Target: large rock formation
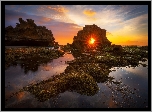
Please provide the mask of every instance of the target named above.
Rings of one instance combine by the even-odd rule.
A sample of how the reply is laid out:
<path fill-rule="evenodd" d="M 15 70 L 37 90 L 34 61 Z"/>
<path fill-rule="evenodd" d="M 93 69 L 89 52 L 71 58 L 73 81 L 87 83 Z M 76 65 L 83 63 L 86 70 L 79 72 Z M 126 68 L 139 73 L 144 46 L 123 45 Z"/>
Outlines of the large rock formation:
<path fill-rule="evenodd" d="M 6 44 L 5 42 L 6 46 L 8 44 L 13 44 L 14 46 L 14 43 L 19 43 L 17 44 L 22 43 L 27 44 L 31 43 L 31 45 L 40 45 L 44 44 L 46 46 L 51 46 L 58 45 L 58 43 L 53 40 L 55 40 L 53 36 L 52 31 L 45 28 L 47 27 L 43 26 L 38 26 L 33 22 L 35 21 L 31 19 L 27 19 L 27 21 L 25 21 L 21 18 L 19 18 L 19 22 L 21 23 L 15 23 L 17 24 L 15 28 L 14 28 L 11 26 L 6 27 L 5 30 L 5 36 Z M 22 42 L 23 41 L 25 42 Z"/>
<path fill-rule="evenodd" d="M 85 25 L 85 27 L 83 27 L 83 30 L 78 31 L 77 36 L 74 36 L 72 46 L 77 49 L 84 50 L 86 50 L 92 48 L 98 48 L 102 46 L 110 46 L 111 44 L 111 42 L 107 39 L 106 35 L 106 31 L 105 29 L 101 29 L 101 28 L 94 24 L 92 25 Z M 92 37 L 95 40 L 93 44 L 91 44 L 93 45 L 89 44 L 89 41 Z"/>

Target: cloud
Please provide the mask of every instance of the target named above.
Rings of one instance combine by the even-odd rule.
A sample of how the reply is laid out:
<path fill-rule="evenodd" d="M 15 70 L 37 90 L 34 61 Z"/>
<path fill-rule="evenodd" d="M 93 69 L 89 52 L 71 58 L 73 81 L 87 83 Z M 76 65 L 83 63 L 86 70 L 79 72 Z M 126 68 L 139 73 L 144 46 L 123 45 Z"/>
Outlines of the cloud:
<path fill-rule="evenodd" d="M 14 11 L 5 9 L 5 27 L 10 26 L 8 25 L 12 25 L 14 28 L 16 25 L 16 23 L 19 23 L 19 20 L 17 19 L 22 18 L 24 20 L 29 19 L 33 19 L 36 24 L 39 25 L 43 25 L 43 26 L 49 22 L 51 22 L 53 19 L 41 16 L 31 15 L 29 15 L 25 13 Z"/>
<path fill-rule="evenodd" d="M 65 17 L 64 13 L 68 12 L 68 10 L 62 6 L 60 5 L 40 5 L 34 8 L 37 8 L 32 12 L 34 13 L 35 11 L 35 15 L 48 16 L 58 15 L 63 16 L 64 15 Z"/>
<path fill-rule="evenodd" d="M 115 5 L 107 5 L 109 6 L 97 5 L 96 7 L 92 5 L 78 6 L 80 5 L 76 6 L 69 7 L 65 7 L 70 11 L 67 14 L 67 15 L 70 19 L 74 21 L 74 23 L 79 25 L 83 26 L 87 24 L 89 25 L 94 24 L 95 24 L 102 28 L 107 30 L 108 31 L 112 32 L 117 30 L 124 29 L 122 28 L 129 30 L 127 31 L 132 30 L 136 27 L 124 25 L 125 22 L 134 18 L 141 16 L 148 13 L 145 6 L 141 6 L 135 5 L 132 6 L 128 5 L 119 5 L 121 6 Z M 90 13 L 92 10 L 96 14 Z M 84 11 L 82 12 L 84 13 L 80 13 L 80 12 Z M 129 25 L 130 25 L 129 21 L 128 24 Z M 140 23 L 138 22 L 138 24 L 142 24 Z M 86 14 L 84 14 L 85 11 Z M 91 14 L 93 15 L 92 17 Z M 88 15 L 90 14 L 90 16 Z"/>
<path fill-rule="evenodd" d="M 72 43 L 73 41 L 74 36 L 76 36 L 78 31 L 83 29 L 82 28 L 82 27 L 76 24 L 71 23 L 57 22 L 53 21 L 55 22 L 53 22 L 48 25 L 45 26 L 52 31 L 53 35 L 54 36 L 56 41 L 60 43 L 58 44 L 64 45 L 68 43 Z"/>
<path fill-rule="evenodd" d="M 48 9 L 55 10 L 55 11 L 63 13 L 68 12 L 68 10 L 64 7 L 59 5 L 55 6 L 57 5 L 50 5 L 52 6 L 47 6 Z"/>
<path fill-rule="evenodd" d="M 48 18 L 51 18 L 57 21 L 62 22 L 67 22 L 71 23 L 74 22 L 70 19 L 69 18 L 66 14 L 68 11 L 69 10 L 64 7 L 60 5 L 48 5 L 46 6 L 39 6 L 37 9 L 37 14 Z"/>
<path fill-rule="evenodd" d="M 109 32 L 113 34 L 111 35 L 110 36 L 107 32 L 107 36 L 110 41 L 115 44 L 128 45 L 148 45 L 148 14 L 143 14 L 141 15 L 130 19 L 124 20 L 123 21 L 123 17 L 119 18 L 121 21 L 119 24 L 118 21 L 116 25 L 116 23 L 111 24 L 114 26 L 110 26 L 108 25 L 106 26 L 110 28 L 105 29 Z"/>
<path fill-rule="evenodd" d="M 148 37 L 148 21 L 147 23 L 148 19 L 148 14 L 143 14 L 145 15 L 141 15 L 137 17 L 127 20 L 117 25 L 117 29 L 115 29 L 113 30 L 113 34 L 118 35 L 123 35 L 127 36 L 136 35 L 136 36 L 141 35 L 145 35 L 145 33 Z"/>
<path fill-rule="evenodd" d="M 5 12 L 5 18 L 6 18 L 5 22 L 5 26 L 13 25 L 11 26 L 15 27 L 17 22 L 18 23 L 19 23 L 18 19 L 21 18 L 24 20 L 29 19 L 33 19 L 36 24 L 36 25 L 41 26 L 46 26 L 46 28 L 52 31 L 54 38 L 55 36 L 55 41 L 59 42 L 59 44 L 63 44 L 61 45 L 68 43 L 72 43 L 74 35 L 75 37 L 77 33 L 80 30 L 82 30 L 82 27 L 78 25 L 73 23 L 69 23 L 61 22 L 54 20 L 54 19 L 41 16 L 32 15 L 28 15 L 28 14 L 15 11 L 9 10 L 6 9 Z"/>
<path fill-rule="evenodd" d="M 88 24 L 88 25 L 95 24 L 96 24 L 101 27 L 108 30 L 114 28 L 115 28 L 116 24 L 121 23 L 119 22 L 123 22 L 123 18 L 122 17 L 118 17 L 118 14 L 120 11 L 113 10 L 108 8 L 108 10 L 106 10 L 105 6 L 100 5 L 95 7 L 91 6 L 75 6 L 68 8 L 69 12 L 67 12 L 68 17 L 72 20 L 73 20 L 75 24 L 78 24 L 84 26 Z M 83 13 L 79 13 L 81 12 L 83 11 Z"/>
<path fill-rule="evenodd" d="M 18 18 L 21 17 L 25 20 L 30 18 L 35 20 L 36 25 L 41 25 L 46 26 L 52 30 L 57 37 L 61 37 L 61 35 L 67 36 L 69 38 L 74 36 L 77 31 L 78 30 L 82 27 L 86 25 L 90 25 L 95 24 L 99 26 L 100 28 L 108 30 L 107 31 L 107 35 L 108 39 L 115 43 L 118 42 L 122 43 L 121 42 L 123 37 L 123 41 L 131 40 L 132 41 L 137 41 L 146 43 L 147 40 L 148 42 L 148 13 L 147 15 L 148 10 L 147 6 L 141 5 L 107 5 L 61 5 L 34 5 L 30 6 L 26 5 L 24 7 L 20 5 L 21 6 L 18 5 L 14 6 L 6 6 L 5 8 L 11 10 L 6 10 L 5 13 L 6 20 L 5 21 L 5 26 L 14 24 L 15 27 L 15 23 L 18 22 Z"/>
<path fill-rule="evenodd" d="M 74 5 L 72 6 L 63 6 L 65 7 L 69 10 L 66 14 L 69 19 L 73 21 L 73 23 L 83 26 L 91 24 L 94 24 L 97 19 L 95 16 L 96 16 L 96 10 L 95 10 L 92 8 L 96 6 L 88 5 Z"/>
<path fill-rule="evenodd" d="M 95 11 L 91 10 L 84 10 L 83 13 L 84 14 L 88 16 L 93 16 L 97 13 Z"/>
<path fill-rule="evenodd" d="M 66 7 L 59 5 L 17 5 L 9 7 L 10 6 L 6 5 L 5 9 L 14 11 L 27 14 L 28 15 L 42 16 L 45 17 L 54 19 L 61 22 L 70 22 L 72 23 L 73 21 L 69 19 L 67 15 L 64 13 L 68 12 L 68 8 L 67 10 Z"/>
<path fill-rule="evenodd" d="M 148 21 L 147 23 L 148 19 L 148 14 L 145 14 L 141 15 L 126 21 L 123 23 L 125 29 L 125 26 L 129 27 L 129 29 L 132 28 L 132 30 L 138 30 L 139 28 L 139 30 L 143 28 L 143 27 L 147 27 L 148 29 Z"/>

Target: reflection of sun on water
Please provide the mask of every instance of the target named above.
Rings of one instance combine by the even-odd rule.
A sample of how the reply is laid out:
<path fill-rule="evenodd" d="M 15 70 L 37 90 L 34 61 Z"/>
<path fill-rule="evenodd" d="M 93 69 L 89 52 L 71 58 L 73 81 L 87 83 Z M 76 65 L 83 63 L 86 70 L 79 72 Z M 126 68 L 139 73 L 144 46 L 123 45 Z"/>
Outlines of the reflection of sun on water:
<path fill-rule="evenodd" d="M 89 44 L 94 44 L 95 40 L 95 39 L 91 37 L 90 41 L 89 39 Z"/>

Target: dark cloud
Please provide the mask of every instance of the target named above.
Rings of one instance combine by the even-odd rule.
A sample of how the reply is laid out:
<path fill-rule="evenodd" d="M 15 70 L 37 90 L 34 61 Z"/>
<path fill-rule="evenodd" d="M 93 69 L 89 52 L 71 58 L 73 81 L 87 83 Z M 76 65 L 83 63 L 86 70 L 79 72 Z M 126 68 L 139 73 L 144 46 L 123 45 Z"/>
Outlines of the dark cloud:
<path fill-rule="evenodd" d="M 48 24 L 46 23 L 52 21 L 52 19 L 51 18 L 43 17 L 43 16 L 29 15 L 25 13 L 15 11 L 9 10 L 6 9 L 5 12 L 5 27 L 10 26 L 8 25 L 12 25 L 14 28 L 16 25 L 16 23 L 19 23 L 18 19 L 21 18 L 24 20 L 29 19 L 33 19 L 37 25 L 42 25 L 42 26 L 46 24 Z"/>
<path fill-rule="evenodd" d="M 7 5 L 6 4 L 5 9 L 10 10 L 11 10 L 23 13 L 30 15 L 35 15 L 40 16 L 47 17 L 60 21 L 64 22 L 71 21 L 66 15 L 65 13 L 68 12 L 68 9 L 67 9 L 60 5 L 18 5 L 12 6 L 14 5 L 9 6 Z"/>
<path fill-rule="evenodd" d="M 128 20 L 134 18 L 148 13 L 148 5 L 123 5 L 125 6 L 121 6 L 119 10 L 122 10 L 120 14 L 124 16 L 124 20 Z"/>
<path fill-rule="evenodd" d="M 44 17 L 43 16 L 29 15 L 25 13 L 18 12 L 10 10 L 7 10 L 6 8 L 5 13 L 5 25 L 8 26 L 10 25 L 15 26 L 17 22 L 18 23 L 19 23 L 18 19 L 21 18 L 24 20 L 29 19 L 33 19 L 36 24 L 38 25 L 45 26 L 49 28 L 53 28 L 54 30 L 65 31 L 66 31 L 67 27 L 69 31 L 70 30 L 74 30 L 72 28 L 78 29 L 81 27 L 73 23 L 71 23 L 59 22 L 50 18 Z M 65 27 L 66 25 L 66 29 Z M 60 30 L 61 29 L 63 30 Z"/>

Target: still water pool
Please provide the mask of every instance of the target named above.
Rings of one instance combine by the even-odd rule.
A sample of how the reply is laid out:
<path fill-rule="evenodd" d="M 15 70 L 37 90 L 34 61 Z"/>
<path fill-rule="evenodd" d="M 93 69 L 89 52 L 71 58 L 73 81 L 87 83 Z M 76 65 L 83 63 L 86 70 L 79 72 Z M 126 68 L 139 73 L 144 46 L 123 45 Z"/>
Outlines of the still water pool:
<path fill-rule="evenodd" d="M 32 94 L 29 92 L 23 91 L 19 92 L 19 90 L 26 86 L 30 84 L 35 84 L 64 72 L 64 71 L 69 64 L 65 62 L 74 60 L 73 54 L 69 54 L 65 53 L 63 57 L 59 57 L 58 59 L 54 59 L 49 62 L 45 64 L 41 64 L 36 71 L 32 72 L 34 71 L 29 70 L 25 72 L 25 70 L 19 63 L 15 66 L 11 66 L 5 70 L 5 108 L 148 108 L 148 64 L 148 60 L 144 62 L 140 62 L 146 64 L 147 66 L 143 67 L 141 63 L 136 67 L 132 67 L 128 66 L 124 67 L 114 67 L 110 69 L 111 71 L 109 74 L 110 77 L 112 77 L 111 80 L 100 82 L 96 82 L 99 89 L 96 94 L 88 96 L 88 95 L 81 94 L 78 92 L 71 91 L 65 90 L 55 96 L 52 97 L 45 101 L 41 102 Z M 117 82 L 121 82 L 119 84 L 115 83 Z M 17 94 L 13 94 L 17 92 L 19 93 Z"/>

